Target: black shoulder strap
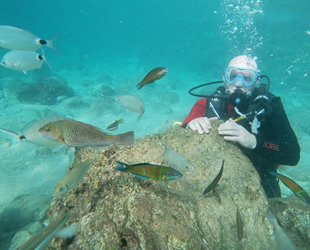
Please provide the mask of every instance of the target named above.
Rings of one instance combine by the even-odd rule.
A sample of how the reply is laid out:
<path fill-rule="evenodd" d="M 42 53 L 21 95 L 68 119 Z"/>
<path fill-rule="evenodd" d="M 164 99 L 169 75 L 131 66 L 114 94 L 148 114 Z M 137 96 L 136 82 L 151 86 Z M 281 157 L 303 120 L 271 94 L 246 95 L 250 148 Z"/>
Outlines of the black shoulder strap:
<path fill-rule="evenodd" d="M 226 99 L 214 98 L 209 98 L 211 97 L 207 98 L 207 107 L 206 111 L 205 116 L 209 118 L 212 117 L 217 117 L 220 119 L 224 119 L 224 118 L 227 114 L 227 101 Z M 225 95 L 225 87 L 223 86 L 221 86 L 217 88 L 217 90 L 211 95 L 214 96 L 220 96 Z"/>

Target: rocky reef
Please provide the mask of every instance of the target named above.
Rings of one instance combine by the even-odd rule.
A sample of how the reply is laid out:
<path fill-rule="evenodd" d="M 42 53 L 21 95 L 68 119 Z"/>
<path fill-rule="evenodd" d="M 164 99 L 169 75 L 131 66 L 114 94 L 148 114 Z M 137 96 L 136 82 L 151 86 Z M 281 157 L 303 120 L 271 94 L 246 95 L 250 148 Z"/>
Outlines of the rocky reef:
<path fill-rule="evenodd" d="M 235 144 L 226 142 L 215 132 L 219 122 L 214 122 L 212 131 L 208 134 L 201 135 L 189 129 L 175 128 L 160 134 L 148 135 L 137 140 L 135 146 L 112 146 L 101 152 L 83 180 L 71 191 L 61 196 L 54 197 L 49 214 L 52 221 L 65 209 L 70 209 L 72 214 L 67 224 L 77 223 L 78 227 L 78 233 L 73 242 L 69 245 L 62 239 L 55 239 L 48 249 L 225 249 L 278 249 L 272 237 L 273 231 L 263 218 L 268 205 L 264 191 L 260 185 L 259 177 L 255 169 Z M 174 181 L 143 180 L 129 173 L 121 172 L 116 170 L 116 161 L 122 161 L 130 164 L 145 162 L 163 165 L 167 165 L 163 154 L 165 146 L 176 151 L 192 162 L 195 167 L 194 172 L 184 172 L 181 179 Z M 306 249 L 305 241 L 309 241 L 309 224 L 306 220 L 310 210 L 303 202 L 298 199 L 294 201 L 305 211 L 302 223 L 308 227 L 308 231 L 302 234 L 297 232 L 297 236 L 293 238 L 294 243 L 301 248 Z M 203 191 L 212 181 L 219 172 L 223 160 L 225 160 L 223 176 L 215 188 L 221 199 L 220 203 L 211 192 L 203 196 Z M 90 147 L 77 151 L 74 165 L 93 157 L 95 153 Z M 236 215 L 237 206 L 243 219 L 244 233 L 243 238 L 240 244 L 237 236 Z M 284 199 L 280 199 L 275 207 L 278 213 L 283 208 L 288 209 L 291 203 L 289 201 L 286 206 L 279 206 Z M 291 228 L 290 233 L 294 234 L 298 229 Z M 296 220 L 296 216 L 289 219 Z M 304 227 L 299 226 L 303 231 Z M 281 217 L 281 221 L 286 219 Z"/>
<path fill-rule="evenodd" d="M 45 105 L 49 105 L 56 104 L 57 98 L 60 96 L 68 98 L 73 96 L 74 92 L 72 88 L 63 80 L 61 80 L 49 77 L 44 77 L 46 78 L 41 78 L 38 82 L 31 84 L 27 85 L 17 92 L 17 98 L 20 102 L 28 104 L 33 104 L 37 103 Z"/>

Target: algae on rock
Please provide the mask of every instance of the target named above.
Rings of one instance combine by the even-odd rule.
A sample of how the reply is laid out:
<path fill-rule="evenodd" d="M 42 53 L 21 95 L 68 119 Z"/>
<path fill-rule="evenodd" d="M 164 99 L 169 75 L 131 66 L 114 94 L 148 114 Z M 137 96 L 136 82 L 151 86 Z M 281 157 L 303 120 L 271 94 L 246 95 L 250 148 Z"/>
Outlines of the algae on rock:
<path fill-rule="evenodd" d="M 189 129 L 175 128 L 164 133 L 148 135 L 137 140 L 135 146 L 112 146 L 99 153 L 100 161 L 95 162 L 79 185 L 69 193 L 54 198 L 50 213 L 52 218 L 56 217 L 64 207 L 71 208 L 72 216 L 68 223 L 78 223 L 79 232 L 74 242 L 68 249 L 121 249 L 125 247 L 129 249 L 236 249 L 240 247 L 244 249 L 270 249 L 270 237 L 262 219 L 267 206 L 267 200 L 263 189 L 260 184 L 259 176 L 252 164 L 236 145 L 227 142 L 216 133 L 219 122 L 214 122 L 210 134 L 201 135 Z M 133 175 L 115 170 L 117 160 L 130 164 L 145 162 L 163 165 L 167 165 L 163 154 L 165 145 L 170 149 L 175 150 L 195 165 L 195 171 L 183 173 L 183 177 L 179 180 L 166 182 L 140 179 Z M 211 193 L 203 196 L 203 191 L 219 172 L 223 160 L 225 160 L 223 176 L 216 188 L 217 192 L 222 199 L 220 204 Z M 236 226 L 236 213 L 237 205 L 242 215 L 244 227 L 244 236 L 241 247 L 238 241 Z M 78 150 L 75 163 L 92 158 L 94 154 L 93 150 L 89 148 Z M 61 240 L 56 240 L 51 244 L 57 248 L 61 244 Z"/>

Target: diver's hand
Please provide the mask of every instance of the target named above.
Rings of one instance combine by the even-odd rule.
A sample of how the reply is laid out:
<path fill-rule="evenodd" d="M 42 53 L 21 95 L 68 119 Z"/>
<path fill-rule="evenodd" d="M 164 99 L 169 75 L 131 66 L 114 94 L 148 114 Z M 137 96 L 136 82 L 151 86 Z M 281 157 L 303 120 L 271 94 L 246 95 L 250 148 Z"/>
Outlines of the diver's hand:
<path fill-rule="evenodd" d="M 188 127 L 195 131 L 198 131 L 199 134 L 208 133 L 209 133 L 210 129 L 211 129 L 211 125 L 210 121 L 212 120 L 216 120 L 219 118 L 215 117 L 210 118 L 204 117 L 199 117 L 201 118 L 197 118 L 188 123 Z"/>
<path fill-rule="evenodd" d="M 235 122 L 231 119 L 229 119 L 229 120 L 219 126 L 218 131 L 219 135 L 224 135 L 224 139 L 228 141 L 238 142 L 240 145 L 246 148 L 253 149 L 255 148 L 257 143 L 256 138 L 253 134 L 249 133 L 245 128 Z"/>

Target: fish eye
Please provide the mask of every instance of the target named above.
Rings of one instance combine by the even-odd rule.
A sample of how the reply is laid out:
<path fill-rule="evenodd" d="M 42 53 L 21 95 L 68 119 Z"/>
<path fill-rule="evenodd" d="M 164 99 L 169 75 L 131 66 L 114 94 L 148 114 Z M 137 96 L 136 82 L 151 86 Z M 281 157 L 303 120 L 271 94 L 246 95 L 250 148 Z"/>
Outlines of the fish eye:
<path fill-rule="evenodd" d="M 46 45 L 47 43 L 48 42 L 42 39 L 40 39 L 39 42 L 41 45 Z"/>
<path fill-rule="evenodd" d="M 46 129 L 47 132 L 50 132 L 51 131 L 51 127 L 49 126 L 47 126 Z"/>
<path fill-rule="evenodd" d="M 6 64 L 3 60 L 1 63 L 2 65 L 6 65 Z"/>
<path fill-rule="evenodd" d="M 43 60 L 43 56 L 39 54 L 37 58 L 40 60 Z"/>

